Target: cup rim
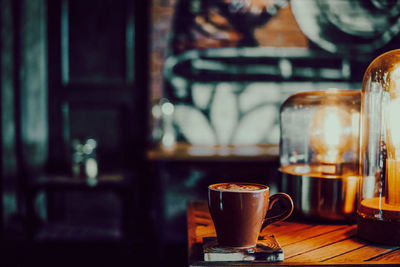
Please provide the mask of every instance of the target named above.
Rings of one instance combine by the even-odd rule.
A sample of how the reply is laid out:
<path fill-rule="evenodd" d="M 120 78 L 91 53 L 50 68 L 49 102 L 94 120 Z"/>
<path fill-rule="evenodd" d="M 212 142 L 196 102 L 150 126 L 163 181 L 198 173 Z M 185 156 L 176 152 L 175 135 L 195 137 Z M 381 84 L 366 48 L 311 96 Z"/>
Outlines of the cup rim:
<path fill-rule="evenodd" d="M 221 182 L 223 183 L 218 183 L 210 184 L 208 187 L 209 190 L 220 192 L 240 193 L 253 193 L 262 192 L 268 190 L 269 190 L 269 186 L 263 184 L 247 182 Z M 252 190 L 235 190 L 237 191 L 231 190 L 221 189 L 211 188 L 219 185 L 223 185 L 224 184 L 233 184 L 248 185 L 252 185 L 264 187 L 262 189 Z"/>

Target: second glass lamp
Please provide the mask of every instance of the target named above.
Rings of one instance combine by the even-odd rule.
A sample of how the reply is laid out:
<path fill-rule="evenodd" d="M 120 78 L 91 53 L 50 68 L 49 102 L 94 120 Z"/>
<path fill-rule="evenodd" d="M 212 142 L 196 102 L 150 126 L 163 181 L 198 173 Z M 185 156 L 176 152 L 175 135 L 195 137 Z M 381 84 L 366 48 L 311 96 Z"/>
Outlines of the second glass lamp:
<path fill-rule="evenodd" d="M 281 190 L 291 195 L 295 203 L 295 212 L 302 217 L 326 220 L 342 220 L 355 219 L 357 193 L 359 181 L 359 123 L 361 94 L 359 90 L 347 90 L 329 89 L 320 91 L 302 92 L 290 96 L 282 105 L 280 115 L 281 136 L 280 141 L 280 161 L 282 176 Z"/>

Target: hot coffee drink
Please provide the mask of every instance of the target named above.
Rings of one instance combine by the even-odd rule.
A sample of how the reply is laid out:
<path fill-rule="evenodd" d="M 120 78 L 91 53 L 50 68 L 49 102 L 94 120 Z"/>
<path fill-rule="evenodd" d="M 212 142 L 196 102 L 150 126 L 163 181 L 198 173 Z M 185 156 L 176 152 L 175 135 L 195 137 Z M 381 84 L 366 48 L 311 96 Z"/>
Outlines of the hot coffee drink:
<path fill-rule="evenodd" d="M 254 184 L 236 183 L 225 183 L 221 184 L 217 184 L 213 186 L 209 186 L 212 188 L 217 190 L 232 191 L 253 191 L 262 190 L 266 188 L 266 186 L 258 185 Z"/>
<path fill-rule="evenodd" d="M 216 231 L 219 245 L 230 247 L 251 247 L 256 245 L 260 233 L 262 229 L 269 224 L 278 221 L 284 220 L 292 213 L 293 207 L 293 203 L 291 199 L 287 194 L 279 193 L 269 196 L 269 187 L 264 185 L 249 183 L 221 183 L 210 185 L 208 189 L 208 198 L 209 208 Z M 273 217 L 266 218 L 267 213 L 277 200 L 284 200 L 287 204 L 287 209 L 282 213 Z"/>

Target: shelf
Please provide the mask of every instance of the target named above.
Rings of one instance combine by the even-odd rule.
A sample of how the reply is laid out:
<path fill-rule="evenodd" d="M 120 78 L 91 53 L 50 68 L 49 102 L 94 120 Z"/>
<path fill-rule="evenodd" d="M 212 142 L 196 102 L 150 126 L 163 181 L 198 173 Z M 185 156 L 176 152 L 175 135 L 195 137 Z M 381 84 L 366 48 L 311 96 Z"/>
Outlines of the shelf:
<path fill-rule="evenodd" d="M 147 151 L 147 159 L 152 162 L 159 161 L 186 162 L 198 161 L 207 162 L 245 162 L 249 161 L 254 162 L 279 162 L 279 145 L 269 144 L 246 146 L 200 146 L 193 145 L 186 143 L 178 143 L 174 146 L 169 148 L 158 146 L 152 148 Z"/>
<path fill-rule="evenodd" d="M 131 182 L 129 178 L 125 175 L 121 173 L 116 173 L 114 174 L 103 174 L 99 176 L 95 182 L 91 182 L 84 178 L 80 178 L 74 177 L 67 175 L 57 175 L 53 174 L 49 175 L 43 175 L 33 179 L 27 183 L 27 188 L 31 190 L 46 189 L 66 189 L 64 190 L 73 189 L 122 189 L 131 187 Z"/>

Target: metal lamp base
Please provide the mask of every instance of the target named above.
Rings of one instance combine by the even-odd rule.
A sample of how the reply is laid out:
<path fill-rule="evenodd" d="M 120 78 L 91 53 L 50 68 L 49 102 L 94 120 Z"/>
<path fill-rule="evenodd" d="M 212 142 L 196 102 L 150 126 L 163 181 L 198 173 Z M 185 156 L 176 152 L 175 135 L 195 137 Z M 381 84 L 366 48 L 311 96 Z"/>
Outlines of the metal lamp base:
<path fill-rule="evenodd" d="M 281 190 L 291 196 L 294 202 L 295 210 L 295 214 L 310 219 L 344 221 L 356 221 L 356 209 L 357 193 L 359 180 L 359 176 L 335 177 L 321 177 L 305 175 L 295 175 L 282 171 L 282 179 Z"/>

